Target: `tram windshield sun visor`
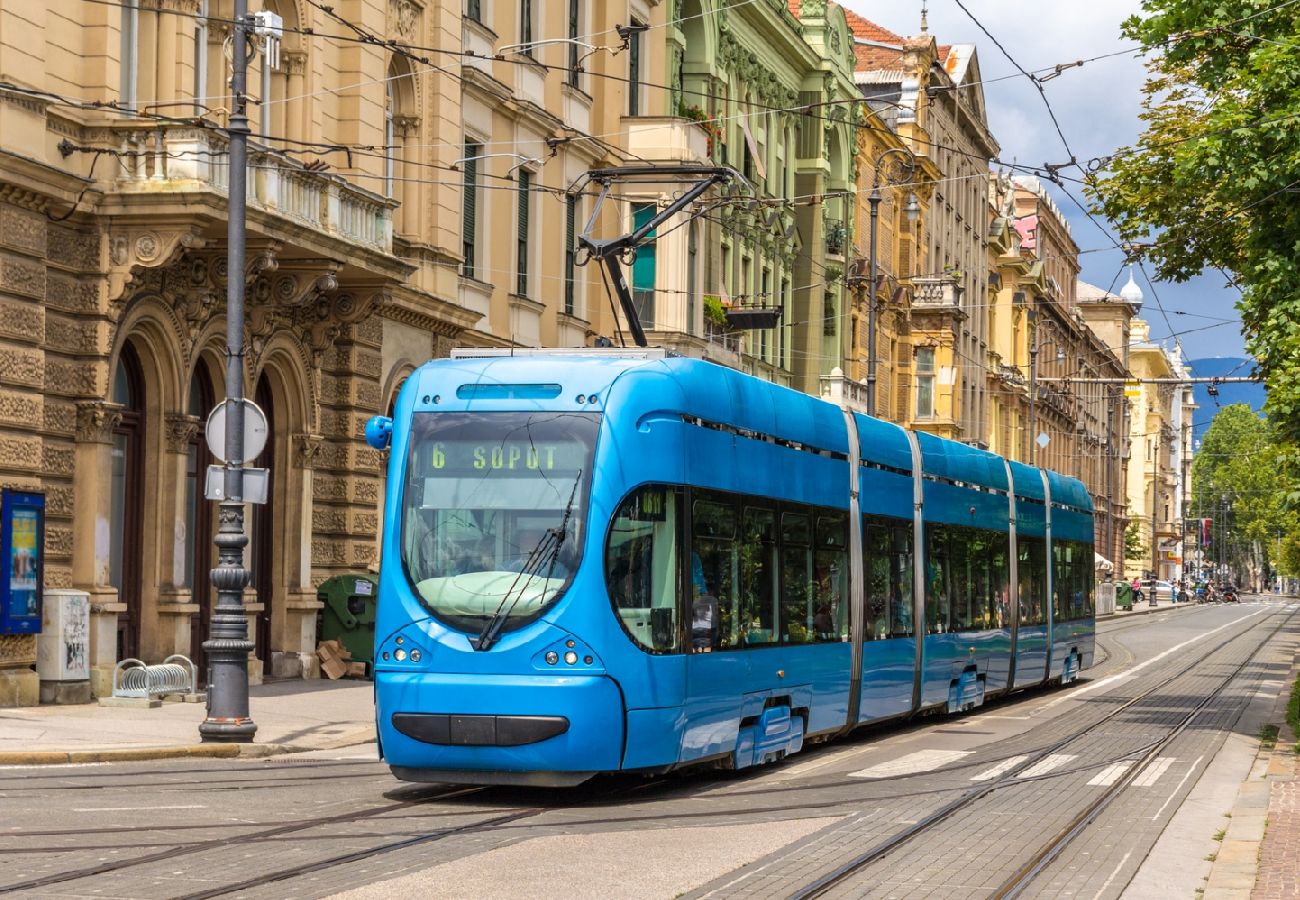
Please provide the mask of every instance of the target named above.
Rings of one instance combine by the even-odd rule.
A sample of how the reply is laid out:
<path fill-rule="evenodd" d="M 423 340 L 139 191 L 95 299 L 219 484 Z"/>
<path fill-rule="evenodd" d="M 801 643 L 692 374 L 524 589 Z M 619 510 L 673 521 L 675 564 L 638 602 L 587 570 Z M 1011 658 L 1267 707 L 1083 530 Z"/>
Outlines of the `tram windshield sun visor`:
<path fill-rule="evenodd" d="M 535 620 L 561 596 L 575 573 L 580 559 L 594 448 L 600 414 L 571 412 L 493 413 L 416 413 L 412 425 L 412 441 L 402 508 L 402 555 L 405 571 L 416 594 L 435 616 L 452 628 L 477 634 L 476 649 L 488 649 L 501 631 L 515 629 Z"/>

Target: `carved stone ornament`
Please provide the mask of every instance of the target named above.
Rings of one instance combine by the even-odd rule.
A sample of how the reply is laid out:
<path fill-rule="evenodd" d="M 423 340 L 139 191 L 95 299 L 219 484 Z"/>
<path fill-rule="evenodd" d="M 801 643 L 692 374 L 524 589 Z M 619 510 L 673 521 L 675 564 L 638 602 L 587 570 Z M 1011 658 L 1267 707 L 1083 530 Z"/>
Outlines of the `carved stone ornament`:
<path fill-rule="evenodd" d="M 315 434 L 294 434 L 295 462 L 297 467 L 303 469 L 314 469 L 318 460 L 324 441 L 323 436 Z"/>
<path fill-rule="evenodd" d="M 77 402 L 77 419 L 76 438 L 78 443 L 96 443 L 111 444 L 113 439 L 113 431 L 121 421 L 123 405 L 100 400 L 90 400 Z"/>
<path fill-rule="evenodd" d="M 109 299 L 118 313 L 127 287 L 135 283 L 143 271 L 167 266 L 178 259 L 187 250 L 196 250 L 204 246 L 206 240 L 187 228 L 168 232 L 147 229 L 111 232 L 109 239 Z"/>
<path fill-rule="evenodd" d="M 201 420 L 196 416 L 177 413 L 172 413 L 165 416 L 165 432 L 166 448 L 169 453 L 182 454 L 187 453 L 191 444 L 201 427 Z"/>
<path fill-rule="evenodd" d="M 400 37 L 411 38 L 415 33 L 422 10 L 421 6 L 412 0 L 390 0 L 390 30 L 395 30 Z"/>

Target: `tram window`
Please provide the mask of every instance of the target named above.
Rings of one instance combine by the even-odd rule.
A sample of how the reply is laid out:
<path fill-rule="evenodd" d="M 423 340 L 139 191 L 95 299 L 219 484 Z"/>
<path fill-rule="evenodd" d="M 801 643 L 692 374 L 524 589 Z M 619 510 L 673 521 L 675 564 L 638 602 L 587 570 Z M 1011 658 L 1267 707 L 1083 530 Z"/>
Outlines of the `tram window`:
<path fill-rule="evenodd" d="M 1033 625 L 1044 624 L 1046 620 L 1043 598 L 1046 586 L 1046 573 L 1045 542 L 1041 538 L 1018 536 L 1018 566 L 1019 616 L 1021 625 Z"/>
<path fill-rule="evenodd" d="M 848 568 L 847 541 L 848 520 L 846 514 L 820 514 L 816 518 L 813 595 L 812 641 L 835 642 L 849 640 Z"/>
<path fill-rule="evenodd" d="M 912 615 L 913 556 L 912 551 L 913 528 L 911 523 L 896 521 L 881 517 L 867 516 L 864 520 L 864 549 L 863 553 L 866 609 L 863 640 L 873 640 L 913 636 Z"/>
<path fill-rule="evenodd" d="M 1053 590 L 1056 621 L 1072 621 L 1086 618 L 1092 614 L 1092 565 L 1091 546 L 1082 542 L 1060 541 L 1053 543 Z"/>
<path fill-rule="evenodd" d="M 692 611 L 697 600 L 716 601 L 717 619 L 708 649 L 733 647 L 740 633 L 738 609 L 741 544 L 737 540 L 737 512 L 732 498 L 717 494 L 717 499 L 695 499 L 692 508 Z M 696 650 L 705 650 L 706 646 L 696 646 Z"/>
<path fill-rule="evenodd" d="M 781 594 L 778 583 L 776 513 L 771 509 L 746 506 L 744 511 L 743 536 L 740 545 L 740 610 L 729 636 L 732 646 L 747 646 L 771 644 L 777 641 L 777 597 Z"/>
<path fill-rule="evenodd" d="M 678 524 L 682 500 L 680 490 L 658 486 L 645 486 L 630 494 L 619 507 L 610 529 L 606 554 L 606 577 L 611 599 L 624 629 L 642 647 L 653 652 L 673 652 L 680 649 L 677 597 L 679 570 Z"/>
<path fill-rule="evenodd" d="M 1010 606 L 1009 535 L 996 533 L 990 536 L 988 547 L 990 585 L 989 628 L 1003 629 L 1011 627 Z"/>
<path fill-rule="evenodd" d="M 979 536 L 974 530 L 955 526 L 947 526 L 947 548 L 950 613 L 952 631 L 967 631 L 977 627 L 975 583 L 980 554 Z"/>
<path fill-rule="evenodd" d="M 782 515 L 781 578 L 782 582 L 781 601 L 781 625 L 784 630 L 782 641 L 807 642 L 812 629 L 814 590 L 814 555 L 812 543 L 812 523 L 810 515 L 786 512 Z"/>
<path fill-rule="evenodd" d="M 951 562 L 949 554 L 949 527 L 941 524 L 926 524 L 925 597 L 926 634 L 944 633 L 950 630 L 950 617 L 952 592 L 951 585 Z"/>

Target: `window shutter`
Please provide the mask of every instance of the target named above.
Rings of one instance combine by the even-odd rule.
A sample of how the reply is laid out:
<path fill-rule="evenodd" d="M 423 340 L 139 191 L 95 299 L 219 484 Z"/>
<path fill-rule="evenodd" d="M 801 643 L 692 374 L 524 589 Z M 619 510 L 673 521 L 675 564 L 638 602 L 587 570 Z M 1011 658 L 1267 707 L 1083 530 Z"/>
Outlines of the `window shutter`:
<path fill-rule="evenodd" d="M 565 226 L 565 285 L 564 290 L 565 312 L 570 315 L 574 315 L 575 305 L 575 257 L 577 196 L 571 194 L 566 197 Z"/>

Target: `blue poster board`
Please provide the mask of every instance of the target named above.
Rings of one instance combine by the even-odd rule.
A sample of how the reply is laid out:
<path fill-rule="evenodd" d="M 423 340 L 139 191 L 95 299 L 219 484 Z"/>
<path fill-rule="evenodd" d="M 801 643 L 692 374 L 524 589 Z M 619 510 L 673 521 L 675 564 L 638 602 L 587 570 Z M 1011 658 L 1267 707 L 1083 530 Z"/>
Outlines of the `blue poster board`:
<path fill-rule="evenodd" d="M 0 634 L 19 634 L 36 633 L 41 630 L 42 615 L 45 499 L 42 494 L 21 492 L 5 489 L 0 502 Z"/>

